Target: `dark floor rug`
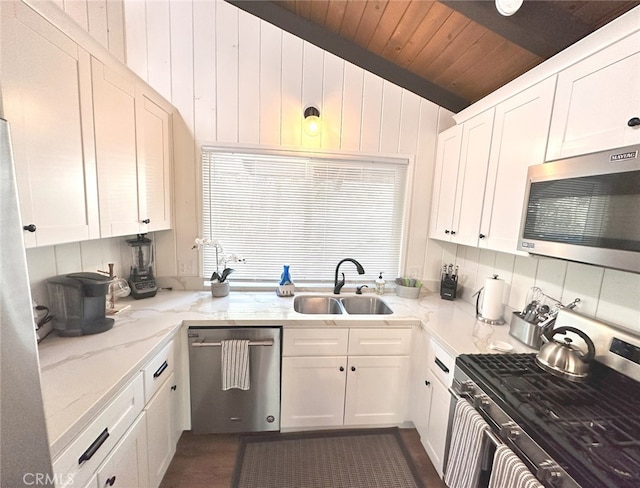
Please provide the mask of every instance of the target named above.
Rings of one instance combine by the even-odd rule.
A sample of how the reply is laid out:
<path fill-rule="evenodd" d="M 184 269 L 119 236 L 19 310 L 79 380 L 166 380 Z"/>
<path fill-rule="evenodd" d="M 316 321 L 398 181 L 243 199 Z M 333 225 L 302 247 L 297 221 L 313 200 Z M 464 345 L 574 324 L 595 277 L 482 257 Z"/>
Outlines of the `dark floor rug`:
<path fill-rule="evenodd" d="M 397 428 L 373 429 L 322 431 L 286 434 L 247 435 L 241 438 L 232 484 L 232 488 L 421 488 L 421 483 Z"/>

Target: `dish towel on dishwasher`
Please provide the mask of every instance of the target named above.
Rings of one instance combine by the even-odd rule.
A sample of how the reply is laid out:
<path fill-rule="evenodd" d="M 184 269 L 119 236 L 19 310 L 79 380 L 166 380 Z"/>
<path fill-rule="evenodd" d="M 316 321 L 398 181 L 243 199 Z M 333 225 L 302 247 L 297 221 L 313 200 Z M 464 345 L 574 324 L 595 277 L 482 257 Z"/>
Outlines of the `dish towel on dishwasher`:
<path fill-rule="evenodd" d="M 223 340 L 221 343 L 221 363 L 222 385 L 222 390 L 237 389 L 246 390 L 250 390 L 249 361 L 249 340 Z"/>
<path fill-rule="evenodd" d="M 520 459 L 511 449 L 504 445 L 501 445 L 496 448 L 492 472 L 489 482 L 489 488 L 543 488 L 543 486 Z"/>
<path fill-rule="evenodd" d="M 484 432 L 490 427 L 465 399 L 459 399 L 455 408 L 450 450 L 444 481 L 449 488 L 468 488 L 477 486 L 483 445 L 485 441 Z"/>

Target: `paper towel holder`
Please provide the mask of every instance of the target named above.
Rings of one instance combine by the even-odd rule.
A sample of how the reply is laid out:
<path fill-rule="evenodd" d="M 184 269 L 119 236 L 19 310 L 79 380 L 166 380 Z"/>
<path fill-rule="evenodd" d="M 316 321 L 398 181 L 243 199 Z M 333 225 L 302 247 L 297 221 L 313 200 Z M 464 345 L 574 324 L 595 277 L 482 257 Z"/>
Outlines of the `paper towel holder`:
<path fill-rule="evenodd" d="M 501 317 L 495 318 L 490 318 L 483 316 L 480 310 L 480 303 L 481 293 L 485 287 L 482 287 L 471 296 L 476 296 L 476 318 L 480 321 L 486 323 L 490 325 L 500 325 L 505 324 L 505 320 Z M 498 275 L 494 274 L 490 279 L 494 280 L 498 280 Z"/>

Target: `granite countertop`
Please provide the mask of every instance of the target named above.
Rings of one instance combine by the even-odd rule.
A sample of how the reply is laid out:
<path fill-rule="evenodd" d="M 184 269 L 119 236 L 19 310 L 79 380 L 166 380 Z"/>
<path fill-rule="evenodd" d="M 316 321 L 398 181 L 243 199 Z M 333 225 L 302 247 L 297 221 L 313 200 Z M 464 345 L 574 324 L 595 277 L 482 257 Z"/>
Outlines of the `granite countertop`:
<path fill-rule="evenodd" d="M 281 325 L 285 327 L 365 327 L 422 326 L 451 354 L 498 352 L 490 348 L 492 341 L 505 342 L 513 346 L 513 352 L 533 352 L 508 334 L 509 325 L 493 326 L 475 320 L 475 308 L 469 303 L 459 300 L 453 302 L 441 300 L 438 294 L 425 293 L 418 299 L 403 298 L 387 293 L 382 297 L 395 313 L 388 315 L 305 315 L 293 311 L 293 297 L 279 297 L 273 292 L 232 292 L 228 297 L 212 298 L 209 291 L 166 291 L 162 290 L 155 297 L 142 300 L 122 299 L 117 305 L 132 305 L 116 316 L 113 329 L 99 334 L 72 338 L 49 335 L 39 346 L 42 389 L 51 452 L 54 459 L 63 449 L 134 375 L 177 334 L 182 325 Z"/>

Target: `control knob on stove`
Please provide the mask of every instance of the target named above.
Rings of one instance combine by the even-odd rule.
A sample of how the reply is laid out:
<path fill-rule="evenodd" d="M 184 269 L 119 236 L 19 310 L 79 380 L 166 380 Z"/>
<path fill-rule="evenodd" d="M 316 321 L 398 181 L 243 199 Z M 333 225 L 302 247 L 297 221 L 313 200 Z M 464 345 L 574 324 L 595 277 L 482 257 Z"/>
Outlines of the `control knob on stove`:
<path fill-rule="evenodd" d="M 546 485 L 555 486 L 559 485 L 562 475 L 559 465 L 552 460 L 547 459 L 547 460 L 541 462 L 536 470 L 536 477 Z"/>
<path fill-rule="evenodd" d="M 520 436 L 522 432 L 519 427 L 515 422 L 507 422 L 500 425 L 500 435 L 509 439 L 513 440 Z"/>

